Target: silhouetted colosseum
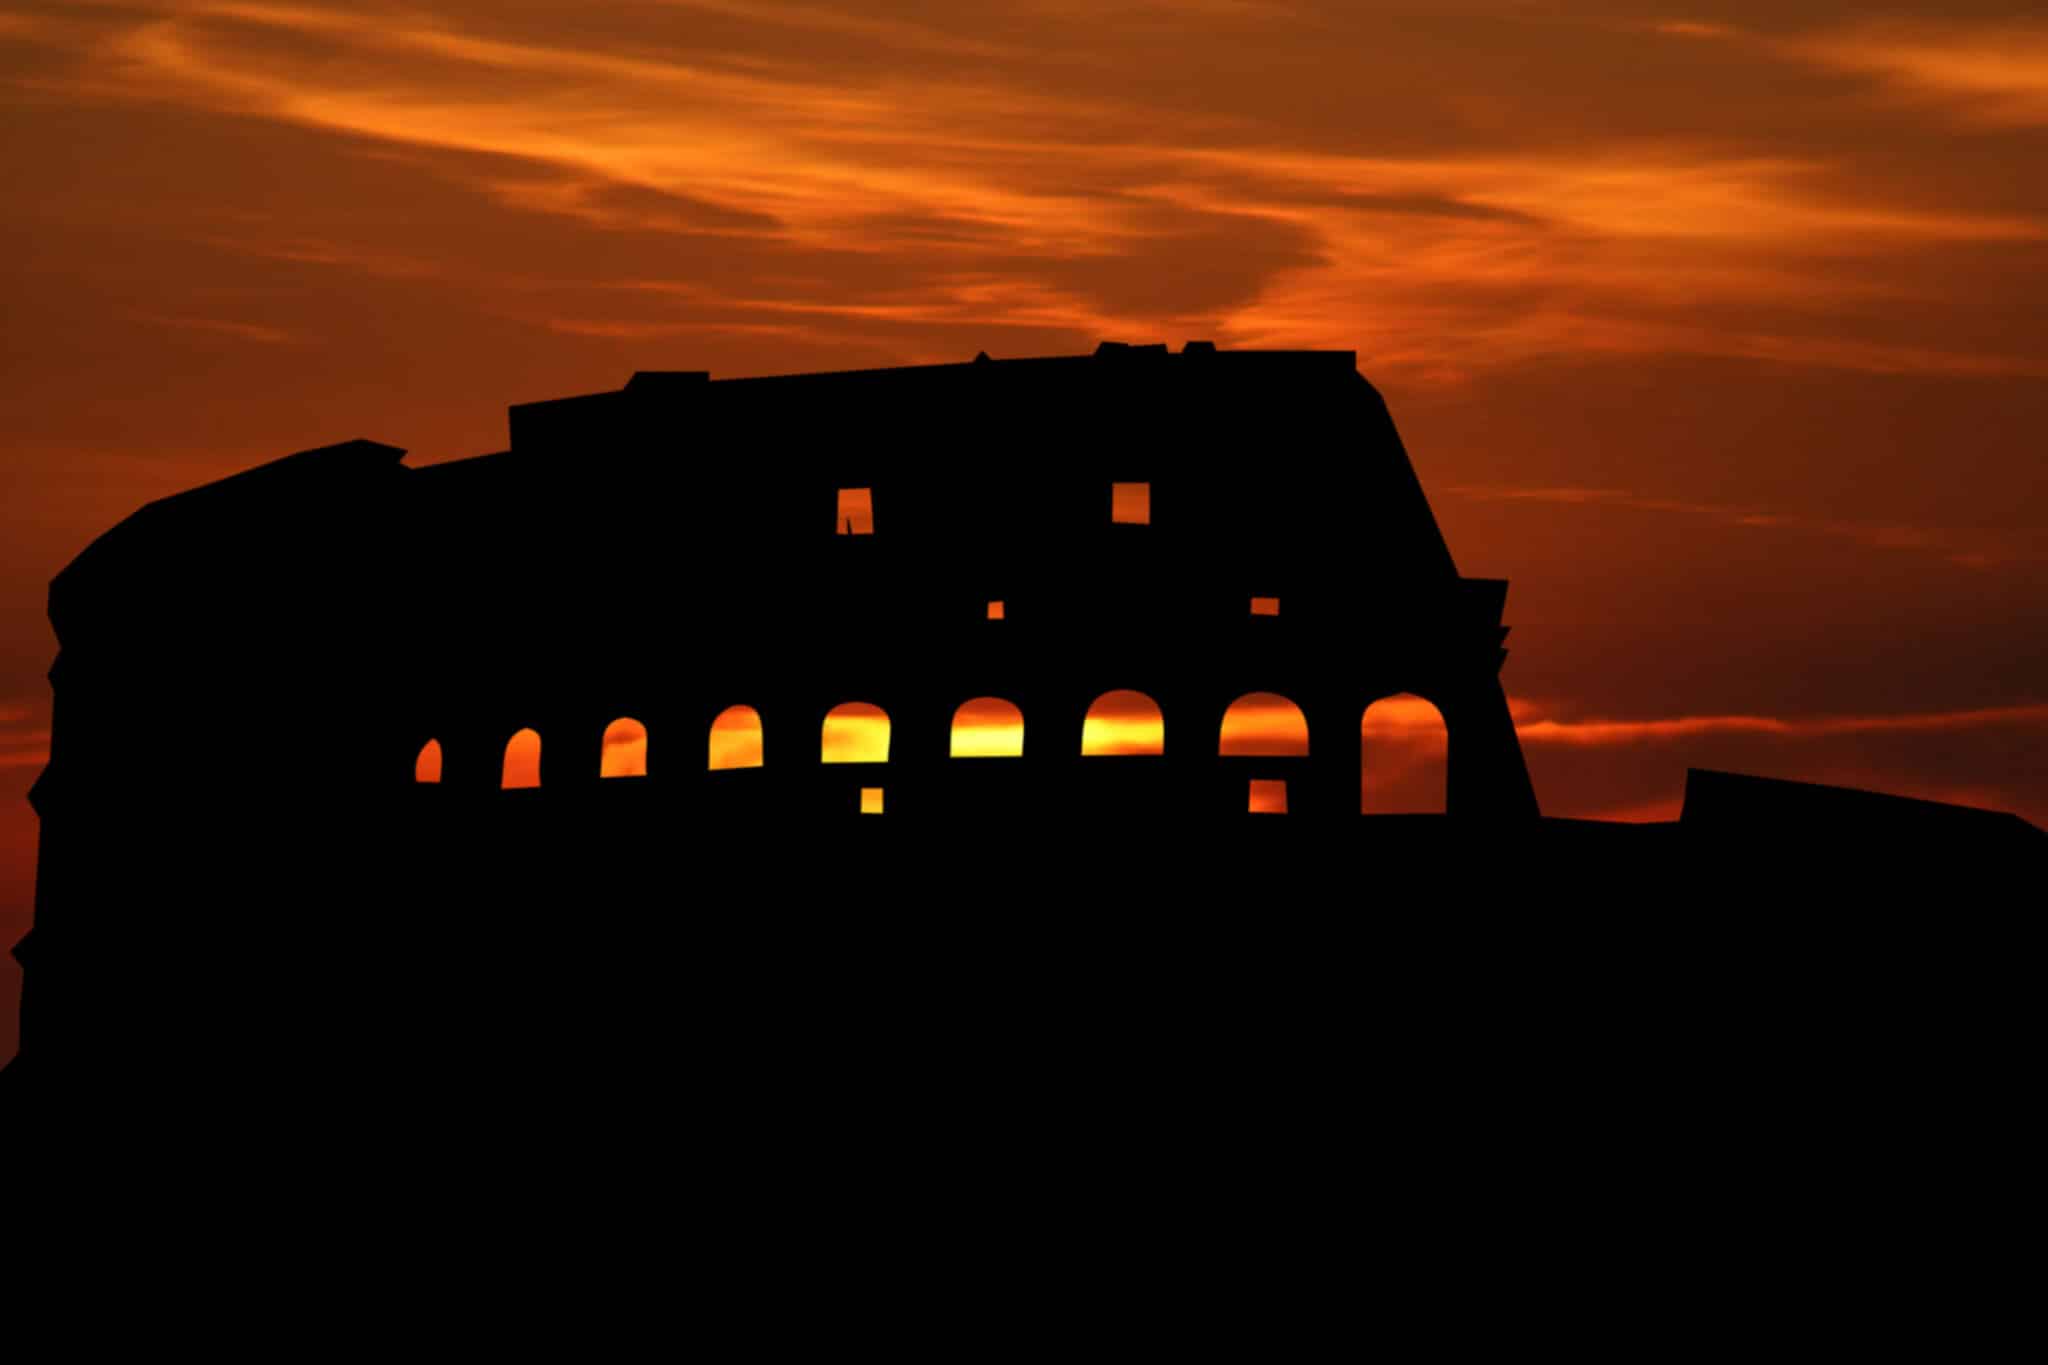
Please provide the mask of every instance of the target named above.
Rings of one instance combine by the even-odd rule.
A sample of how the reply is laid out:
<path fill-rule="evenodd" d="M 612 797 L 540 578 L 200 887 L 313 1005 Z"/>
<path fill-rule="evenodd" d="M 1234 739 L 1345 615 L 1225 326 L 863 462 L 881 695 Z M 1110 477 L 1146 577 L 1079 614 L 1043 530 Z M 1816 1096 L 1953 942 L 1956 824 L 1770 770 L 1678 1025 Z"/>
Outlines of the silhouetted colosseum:
<path fill-rule="evenodd" d="M 1412 692 L 1440 708 L 1448 730 L 1450 812 L 1532 818 L 1537 808 L 1499 683 L 1505 582 L 1460 578 L 1385 407 L 1349 353 L 1226 353 L 1195 343 L 1182 351 L 1105 345 L 1094 356 L 717 382 L 702 374 L 640 373 L 620 391 L 514 407 L 507 453 L 409 471 L 385 448 L 344 447 L 303 457 L 301 478 L 388 486 L 372 538 L 402 580 L 382 628 L 398 627 L 411 704 L 378 743 L 385 781 L 436 778 L 449 800 L 506 786 L 587 787 L 604 773 L 644 775 L 670 801 L 705 813 L 946 817 L 1101 810 L 1170 816 L 1284 808 L 1295 818 L 1359 813 L 1359 716 L 1377 698 Z M 1241 738 L 1220 743 L 1233 702 L 1254 713 Z"/>
<path fill-rule="evenodd" d="M 1979 830 L 2004 817 L 1701 775 L 1680 823 L 1630 829 L 1542 819 L 1501 686 L 1506 582 L 1460 576 L 1382 399 L 1347 352 L 1225 352 L 1194 341 L 1181 350 L 1105 343 L 1092 355 L 712 382 L 705 372 L 640 372 L 620 390 L 512 407 L 508 450 L 421 468 L 369 439 L 313 449 L 145 507 L 89 547 L 51 585 L 58 640 L 52 758 L 33 794 L 43 830 L 19 1072 L 188 1084 L 315 1067 L 426 1078 L 556 1063 L 638 1065 L 676 1035 L 676 1003 L 760 991 L 844 1003 L 895 971 L 973 991 L 995 961 L 954 941 L 965 920 L 1065 958 L 1148 915 L 1172 915 L 1183 948 L 1191 917 L 1246 907 L 1375 906 L 1404 920 L 1559 891 L 1582 902 L 1670 898 L 1724 856 L 1821 829 Z M 1428 822 L 1361 821 L 1360 716 L 1398 693 L 1435 707 L 1448 739 L 1443 814 Z M 909 929 L 901 910 L 947 917 Z"/>

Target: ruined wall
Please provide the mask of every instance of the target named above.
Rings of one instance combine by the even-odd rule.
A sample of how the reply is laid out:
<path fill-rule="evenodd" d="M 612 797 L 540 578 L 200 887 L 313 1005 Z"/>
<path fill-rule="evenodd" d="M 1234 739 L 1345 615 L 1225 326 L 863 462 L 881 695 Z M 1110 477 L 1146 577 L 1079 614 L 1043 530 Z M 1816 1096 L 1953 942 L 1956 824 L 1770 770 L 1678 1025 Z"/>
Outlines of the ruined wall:
<path fill-rule="evenodd" d="M 727 914 L 788 840 L 788 821 L 725 818 L 856 815 L 863 786 L 885 789 L 887 822 L 1138 825 L 1244 813 L 1251 778 L 1286 780 L 1290 820 L 1333 822 L 1358 812 L 1358 717 L 1379 696 L 1411 691 L 1437 704 L 1450 731 L 1449 813 L 1528 821 L 1537 809 L 1499 685 L 1505 583 L 1460 579 L 1383 403 L 1345 353 L 1220 353 L 1108 348 L 1094 356 L 721 382 L 690 374 L 642 374 L 620 392 L 513 408 L 509 451 L 417 470 L 369 440 L 321 448 L 146 508 L 90 548 L 52 584 L 51 612 L 60 640 L 52 760 L 34 795 L 44 823 L 35 930 L 25 947 L 24 1059 L 79 1074 L 156 1076 L 214 1058 L 222 1076 L 374 1062 L 410 1049 L 445 1008 L 521 1019 L 526 977 L 553 962 L 538 935 L 571 907 L 673 905 L 675 886 Z M 1311 757 L 1218 759 L 1216 733 L 1229 702 L 1251 691 L 1283 694 L 1307 715 Z M 1089 703 L 1114 688 L 1146 692 L 1166 717 L 1162 755 L 1089 759 L 1079 745 Z M 1004 697 L 1025 714 L 1025 754 L 1013 760 L 950 759 L 949 724 L 961 701 Z M 817 762 L 824 713 L 847 700 L 880 704 L 893 720 L 888 763 L 867 768 Z M 711 773 L 703 760 L 711 718 L 737 703 L 764 718 L 765 766 Z M 596 759 L 606 725 L 623 715 L 648 727 L 649 777 L 601 783 Z M 498 792 L 505 741 L 524 726 L 543 734 L 540 792 Z M 869 491 L 872 534 L 842 534 L 842 489 Z M 1148 486 L 1145 525 L 1113 516 L 1116 483 Z M 442 749 L 441 781 L 415 785 L 414 760 L 430 739 Z M 615 977 L 649 948 L 646 924 L 608 960 Z M 831 879 L 832 860 L 776 873 Z M 1252 597 L 1278 598 L 1278 615 L 1253 615 Z"/>

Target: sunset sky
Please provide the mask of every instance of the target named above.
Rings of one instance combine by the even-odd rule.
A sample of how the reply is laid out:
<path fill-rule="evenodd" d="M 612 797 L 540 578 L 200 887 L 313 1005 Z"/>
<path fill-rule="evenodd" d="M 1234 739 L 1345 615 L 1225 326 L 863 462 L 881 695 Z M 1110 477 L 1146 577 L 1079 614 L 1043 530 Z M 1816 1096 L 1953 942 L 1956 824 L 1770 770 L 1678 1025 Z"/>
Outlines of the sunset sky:
<path fill-rule="evenodd" d="M 774 4 L 759 0 L 0 4 L 6 457 L 0 471 L 0 943 L 27 927 L 36 824 L 22 797 L 43 761 L 49 726 L 47 580 L 92 537 L 145 501 L 292 451 L 361 435 L 408 448 L 416 464 L 503 448 L 506 404 L 619 386 L 636 368 L 708 369 L 720 377 L 1091 351 L 1099 340 L 1350 349 L 1387 399 L 1464 574 L 1510 579 L 1507 684 L 1546 812 L 1633 819 L 1672 816 L 1688 764 L 1867 786 L 2048 816 L 2048 32 L 2038 5 L 1716 4 L 1030 0 Z M 10 1049 L 12 963 L 0 988 L 0 1056 Z"/>

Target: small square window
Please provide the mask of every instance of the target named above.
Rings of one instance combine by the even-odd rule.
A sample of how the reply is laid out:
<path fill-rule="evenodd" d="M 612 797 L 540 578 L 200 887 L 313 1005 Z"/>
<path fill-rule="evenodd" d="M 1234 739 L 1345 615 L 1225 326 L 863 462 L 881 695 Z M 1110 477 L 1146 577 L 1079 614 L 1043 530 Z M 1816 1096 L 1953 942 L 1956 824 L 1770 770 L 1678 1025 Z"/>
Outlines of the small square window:
<path fill-rule="evenodd" d="M 1250 813 L 1263 813 L 1282 814 L 1287 813 L 1286 780 L 1251 779 L 1249 783 L 1249 798 L 1248 809 Z"/>
<path fill-rule="evenodd" d="M 860 814 L 881 814 L 884 810 L 884 790 L 878 787 L 865 787 L 860 789 Z"/>
<path fill-rule="evenodd" d="M 838 512 L 837 533 L 843 535 L 872 535 L 874 530 L 871 488 L 843 488 L 838 491 Z"/>
<path fill-rule="evenodd" d="M 1255 596 L 1250 599 L 1250 613 L 1255 616 L 1268 616 L 1277 617 L 1280 613 L 1280 599 L 1276 597 L 1259 597 Z"/>
<path fill-rule="evenodd" d="M 1113 482 L 1112 487 L 1112 521 L 1117 524 L 1145 525 L 1150 523 L 1150 482 Z"/>
<path fill-rule="evenodd" d="M 1001 600 L 990 600 L 987 604 L 987 619 L 994 621 L 1005 619 L 1005 603 Z"/>

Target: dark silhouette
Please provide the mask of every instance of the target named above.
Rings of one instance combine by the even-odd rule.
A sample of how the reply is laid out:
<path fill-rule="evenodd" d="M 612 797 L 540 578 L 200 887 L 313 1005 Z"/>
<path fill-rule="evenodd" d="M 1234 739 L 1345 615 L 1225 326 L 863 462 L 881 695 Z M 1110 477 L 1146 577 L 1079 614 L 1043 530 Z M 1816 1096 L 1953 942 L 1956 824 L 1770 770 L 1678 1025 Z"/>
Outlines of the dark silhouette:
<path fill-rule="evenodd" d="M 740 1086 L 779 1066 L 818 1079 L 860 1047 L 920 1058 L 967 1046 L 953 1024 L 1023 1003 L 1048 964 L 1129 982 L 1207 955 L 1245 969 L 1227 990 L 1329 1000 L 1355 987 L 1361 937 L 1428 933 L 1427 921 L 1564 894 L 1572 905 L 1647 914 L 1729 897 L 1764 849 L 1782 891 L 1807 867 L 1839 887 L 1875 838 L 1952 890 L 1958 868 L 2039 859 L 2041 832 L 2010 817 L 1722 774 L 1692 773 L 1682 821 L 1639 828 L 1542 819 L 1501 687 L 1506 582 L 1460 577 L 1381 398 L 1345 352 L 1226 353 L 1192 342 L 1184 350 L 1104 344 L 1096 355 L 729 381 L 694 372 L 641 372 L 621 390 L 512 407 L 508 451 L 419 469 L 368 439 L 311 450 L 145 507 L 92 545 L 52 583 L 55 713 L 51 763 L 32 793 L 43 823 L 35 927 L 25 944 L 24 1044 L 9 1080 L 126 1097 L 303 1086 L 418 1098 L 664 1077 L 680 1055 Z M 1443 816 L 1360 818 L 1359 721 L 1369 703 L 1405 691 L 1436 705 L 1450 737 Z M 1218 757 L 1218 727 L 1233 700 L 1263 691 L 1300 707 L 1312 741 L 1308 756 Z M 1158 754 L 1084 755 L 1090 705 L 1116 690 L 1143 693 L 1164 725 Z M 1023 718 L 1022 753 L 953 757 L 955 712 L 972 699 Z M 1228 916 L 1308 913 L 1314 940 L 1275 977 L 1273 941 L 1245 941 Z M 826 715 L 849 702 L 886 713 L 886 756 L 858 749 L 823 755 Z M 644 776 L 602 777 L 607 730 L 644 736 Z M 712 726 L 729 712 L 743 740 L 713 768 Z M 1287 815 L 1242 820 L 1255 790 Z"/>

